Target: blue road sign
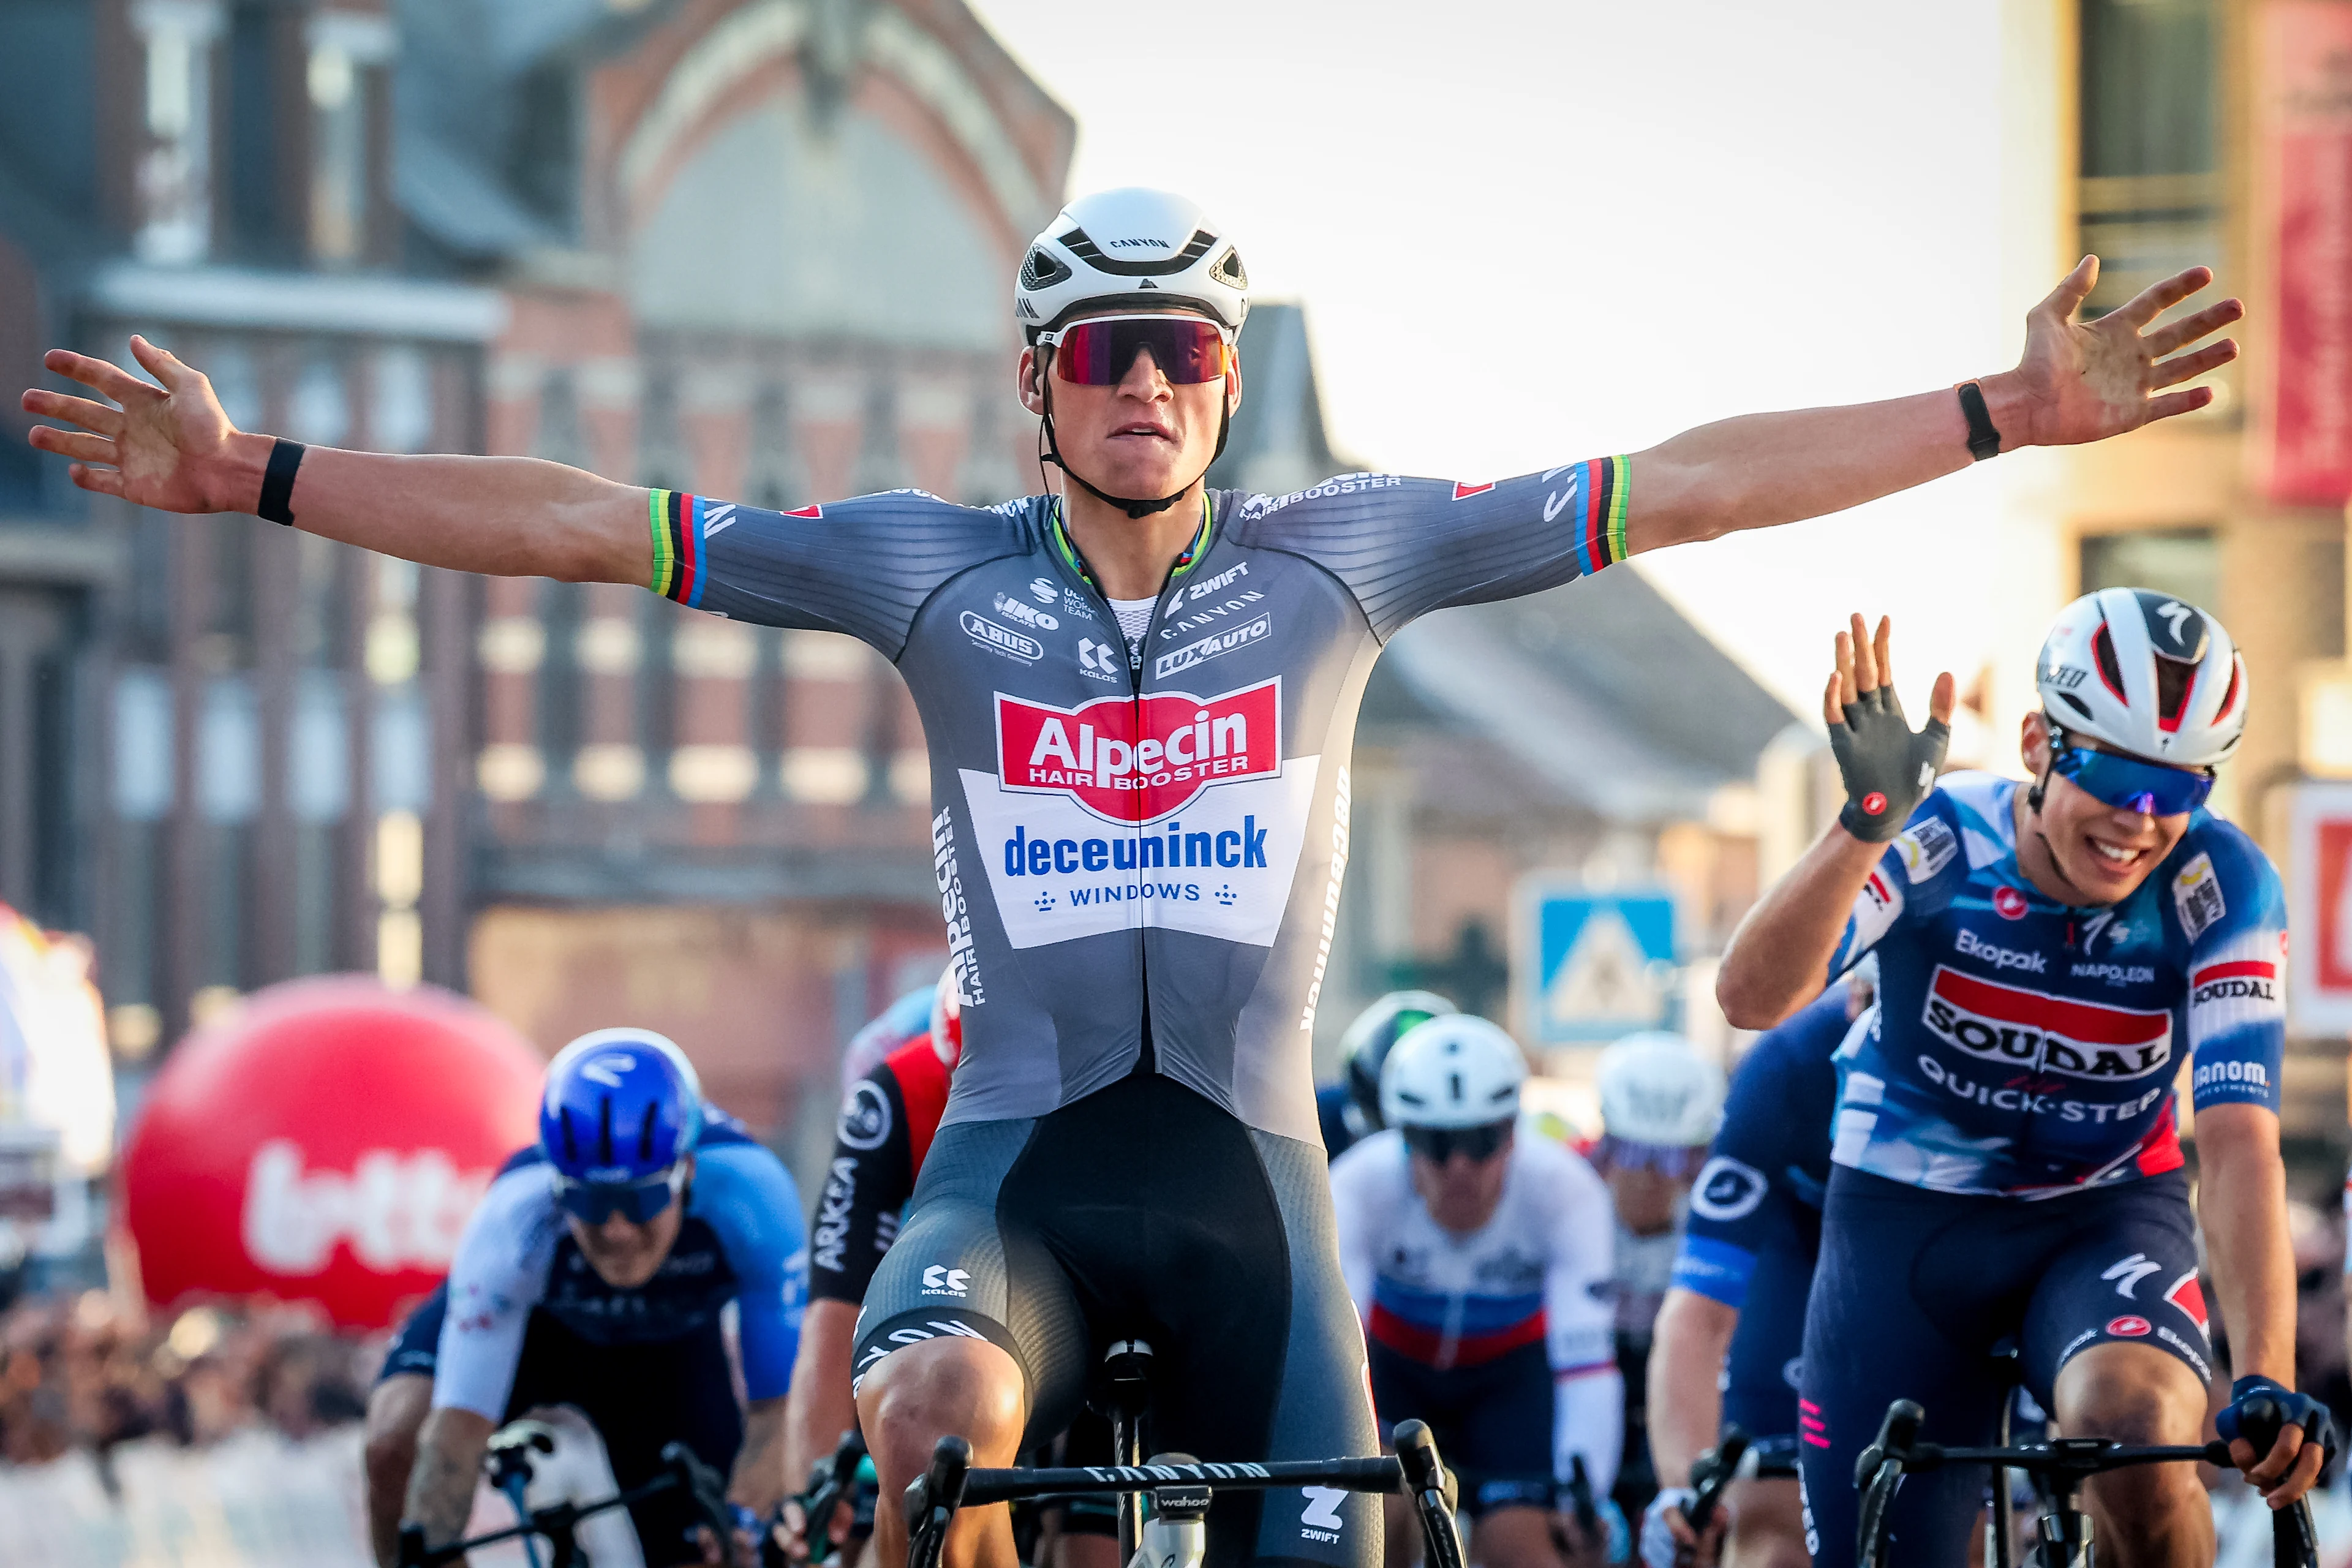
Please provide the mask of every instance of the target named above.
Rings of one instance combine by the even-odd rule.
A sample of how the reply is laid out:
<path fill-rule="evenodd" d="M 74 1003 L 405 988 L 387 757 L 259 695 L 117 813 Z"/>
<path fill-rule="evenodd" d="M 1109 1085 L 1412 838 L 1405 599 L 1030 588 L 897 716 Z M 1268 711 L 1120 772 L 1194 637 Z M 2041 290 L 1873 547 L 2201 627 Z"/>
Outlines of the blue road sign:
<path fill-rule="evenodd" d="M 1612 1039 L 1630 1031 L 1664 1027 L 1670 1018 L 1675 980 L 1675 907 L 1671 894 L 1658 888 L 1595 890 L 1577 881 L 1537 875 L 1524 879 L 1519 889 L 1512 981 L 1530 1045 L 1565 1045 Z"/>

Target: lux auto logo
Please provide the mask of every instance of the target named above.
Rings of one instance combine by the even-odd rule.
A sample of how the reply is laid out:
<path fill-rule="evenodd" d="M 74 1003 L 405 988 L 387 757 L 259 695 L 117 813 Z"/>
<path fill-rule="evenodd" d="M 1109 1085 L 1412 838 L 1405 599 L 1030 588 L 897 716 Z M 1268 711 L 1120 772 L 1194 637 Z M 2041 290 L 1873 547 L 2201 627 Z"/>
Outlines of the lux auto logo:
<path fill-rule="evenodd" d="M 1098 699 L 1074 709 L 1055 708 L 1000 693 L 996 697 L 999 777 L 1008 792 L 1066 795 L 1097 816 L 1123 825 L 1156 821 L 1183 808 L 1212 784 L 1276 775 L 1281 772 L 1279 679 L 1206 699 L 1175 691 Z"/>

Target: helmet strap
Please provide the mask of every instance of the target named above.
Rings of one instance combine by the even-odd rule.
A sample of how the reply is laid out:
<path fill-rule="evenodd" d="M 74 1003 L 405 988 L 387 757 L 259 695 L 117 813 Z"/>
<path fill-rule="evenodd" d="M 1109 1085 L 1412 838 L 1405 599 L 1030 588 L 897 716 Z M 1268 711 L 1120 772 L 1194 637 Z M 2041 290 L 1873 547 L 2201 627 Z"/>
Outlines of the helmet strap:
<path fill-rule="evenodd" d="M 2056 721 L 2046 720 L 2048 733 L 2049 752 L 2043 770 L 2028 790 L 2026 799 L 2031 813 L 2036 823 L 2034 834 L 2042 846 L 2046 860 L 2052 872 L 2070 889 L 2079 893 L 2084 891 L 2063 870 L 2051 840 L 2039 826 L 2049 782 L 2053 773 L 2056 752 L 2064 744 L 2065 731 Z"/>
<path fill-rule="evenodd" d="M 1043 408 L 1040 426 L 1041 464 L 1050 461 L 1089 494 L 1108 504 L 1122 509 L 1131 520 L 1166 511 L 1204 479 L 1225 448 L 1229 437 L 1232 405 L 1230 399 L 1223 400 L 1219 437 L 1210 462 L 1196 478 L 1171 494 L 1154 500 L 1118 497 L 1104 491 L 1077 473 L 1059 452 L 1051 405 L 1051 371 L 1041 363 L 1037 374 Z"/>

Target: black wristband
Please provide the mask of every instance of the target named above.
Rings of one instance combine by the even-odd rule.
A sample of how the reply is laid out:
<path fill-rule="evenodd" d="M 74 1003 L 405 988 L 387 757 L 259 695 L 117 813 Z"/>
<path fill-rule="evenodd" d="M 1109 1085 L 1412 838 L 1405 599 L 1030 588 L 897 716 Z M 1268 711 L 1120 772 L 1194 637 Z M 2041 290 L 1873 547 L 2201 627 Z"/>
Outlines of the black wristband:
<path fill-rule="evenodd" d="M 1968 427 L 1968 447 L 1974 460 L 1981 461 L 1998 455 L 2001 449 L 2001 435 L 1991 421 L 1979 382 L 1971 380 L 1958 384 L 1956 389 Z"/>
<path fill-rule="evenodd" d="M 256 514 L 264 520 L 290 527 L 295 521 L 289 504 L 296 476 L 306 449 L 302 444 L 278 437 L 275 442 L 266 468 Z"/>

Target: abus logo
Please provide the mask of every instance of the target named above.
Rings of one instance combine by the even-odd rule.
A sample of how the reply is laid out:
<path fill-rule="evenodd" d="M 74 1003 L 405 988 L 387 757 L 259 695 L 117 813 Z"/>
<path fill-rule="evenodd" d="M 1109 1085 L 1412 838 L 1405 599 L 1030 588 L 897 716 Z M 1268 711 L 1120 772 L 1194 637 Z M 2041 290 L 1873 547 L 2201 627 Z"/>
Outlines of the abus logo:
<path fill-rule="evenodd" d="M 2097 1080 L 2139 1079 L 2165 1068 L 2170 1058 L 2171 1013 L 2168 1010 L 2136 1010 L 2052 996 L 1969 975 L 1938 964 L 1922 1017 L 1932 1033 L 1972 1057 L 2027 1070 Z"/>
<path fill-rule="evenodd" d="M 1033 639 L 969 610 L 960 616 L 960 623 L 968 637 L 982 647 L 1024 662 L 1033 662 L 1043 655 L 1043 646 Z"/>
<path fill-rule="evenodd" d="M 338 1243 L 347 1245 L 361 1264 L 382 1274 L 413 1268 L 446 1270 L 465 1225 L 493 1178 L 488 1169 L 460 1173 L 440 1149 L 363 1152 L 350 1173 L 305 1169 L 303 1150 L 291 1141 L 276 1138 L 260 1145 L 249 1166 L 240 1227 L 245 1247 L 253 1262 L 278 1275 L 304 1277 L 325 1269 Z"/>
<path fill-rule="evenodd" d="M 1276 775 L 1281 773 L 1279 679 L 1202 700 L 1182 693 L 1152 693 L 1137 698 L 1104 697 L 1072 710 L 1049 707 L 1000 693 L 996 696 L 999 776 L 1006 791 L 1067 795 L 1094 815 L 1122 826 L 1155 821 L 1182 809 L 1211 784 Z"/>

